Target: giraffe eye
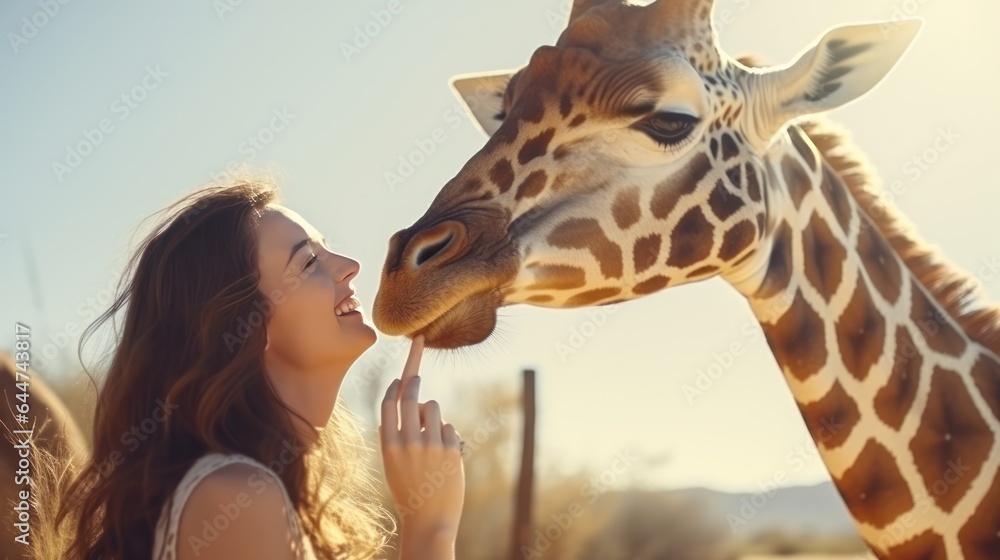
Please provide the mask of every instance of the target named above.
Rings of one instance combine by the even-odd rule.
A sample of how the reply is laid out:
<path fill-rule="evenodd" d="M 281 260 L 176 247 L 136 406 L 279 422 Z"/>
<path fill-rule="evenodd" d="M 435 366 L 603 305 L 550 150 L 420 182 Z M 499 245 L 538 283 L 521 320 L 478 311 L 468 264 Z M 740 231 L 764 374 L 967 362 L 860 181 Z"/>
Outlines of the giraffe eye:
<path fill-rule="evenodd" d="M 678 144 L 690 134 L 699 120 L 697 117 L 682 113 L 660 112 L 637 123 L 633 126 L 647 135 L 659 144 L 666 146 Z"/>

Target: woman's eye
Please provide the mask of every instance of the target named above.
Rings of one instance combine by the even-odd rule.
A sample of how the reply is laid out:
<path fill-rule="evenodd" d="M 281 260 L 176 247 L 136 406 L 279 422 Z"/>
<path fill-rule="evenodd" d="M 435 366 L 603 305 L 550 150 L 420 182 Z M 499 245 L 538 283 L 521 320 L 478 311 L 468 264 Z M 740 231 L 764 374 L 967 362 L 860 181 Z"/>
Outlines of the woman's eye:
<path fill-rule="evenodd" d="M 638 123 L 634 126 L 659 144 L 666 146 L 678 144 L 686 138 L 693 130 L 699 119 L 693 116 L 681 113 L 661 112 Z"/>

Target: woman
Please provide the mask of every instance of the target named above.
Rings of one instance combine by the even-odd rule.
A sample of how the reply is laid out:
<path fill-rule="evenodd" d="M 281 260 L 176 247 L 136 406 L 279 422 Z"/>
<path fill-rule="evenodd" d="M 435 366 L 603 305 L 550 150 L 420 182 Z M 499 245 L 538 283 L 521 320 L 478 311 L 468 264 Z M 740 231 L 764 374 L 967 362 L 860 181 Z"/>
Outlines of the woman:
<path fill-rule="evenodd" d="M 362 314 L 351 283 L 360 270 L 360 263 L 331 251 L 320 233 L 294 212 L 278 204 L 276 186 L 266 179 L 249 179 L 199 190 L 165 210 L 167 215 L 134 253 L 125 272 L 132 272 L 112 307 L 87 329 L 81 345 L 120 310 L 126 310 L 95 409 L 93 454 L 87 467 L 74 477 L 52 525 L 69 541 L 60 557 L 79 559 L 220 559 L 367 558 L 382 554 L 394 521 L 380 506 L 365 460 L 367 453 L 357 419 L 338 401 L 338 393 L 350 365 L 377 340 Z M 433 401 L 418 403 L 421 338 L 414 339 L 403 374 L 386 389 L 380 437 L 388 486 L 400 512 L 399 559 L 452 558 L 465 487 L 458 435 Z M 448 473 L 432 495 L 413 509 L 406 502 L 431 472 Z"/>

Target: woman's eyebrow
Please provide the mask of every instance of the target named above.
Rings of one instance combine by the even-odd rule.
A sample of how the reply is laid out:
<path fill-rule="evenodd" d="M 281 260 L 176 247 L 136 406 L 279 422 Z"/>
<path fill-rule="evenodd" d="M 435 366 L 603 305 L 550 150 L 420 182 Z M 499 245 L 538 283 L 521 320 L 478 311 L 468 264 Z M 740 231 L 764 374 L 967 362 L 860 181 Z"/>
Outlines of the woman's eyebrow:
<path fill-rule="evenodd" d="M 288 265 L 294 256 L 297 251 L 304 246 L 309 243 L 310 239 L 303 239 L 295 244 L 292 248 L 290 254 L 288 261 L 286 262 L 286 266 Z"/>

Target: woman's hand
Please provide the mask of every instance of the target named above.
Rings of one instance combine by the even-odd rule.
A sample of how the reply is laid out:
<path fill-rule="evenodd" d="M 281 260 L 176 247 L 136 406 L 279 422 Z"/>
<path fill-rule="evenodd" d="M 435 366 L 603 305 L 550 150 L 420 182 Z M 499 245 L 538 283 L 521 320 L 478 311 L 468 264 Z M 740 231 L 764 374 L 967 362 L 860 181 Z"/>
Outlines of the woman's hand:
<path fill-rule="evenodd" d="M 415 549 L 430 550 L 429 543 L 446 544 L 452 551 L 463 507 L 465 481 L 459 435 L 453 426 L 442 421 L 438 403 L 434 400 L 418 403 L 420 379 L 418 372 L 424 337 L 419 335 L 413 339 L 409 354 L 400 379 L 396 379 L 389 385 L 381 406 L 382 422 L 379 429 L 387 483 L 402 518 L 401 525 L 402 557 L 406 558 L 407 541 Z M 443 556 L 434 555 L 420 556 L 429 558 L 448 557 L 447 553 Z"/>

